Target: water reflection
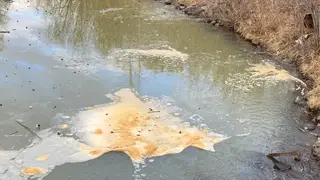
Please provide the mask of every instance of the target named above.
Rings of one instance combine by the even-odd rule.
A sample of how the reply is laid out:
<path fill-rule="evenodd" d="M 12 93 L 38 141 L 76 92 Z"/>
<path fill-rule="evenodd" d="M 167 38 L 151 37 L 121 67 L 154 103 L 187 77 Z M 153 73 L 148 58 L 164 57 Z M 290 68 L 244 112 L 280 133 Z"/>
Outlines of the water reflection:
<path fill-rule="evenodd" d="M 100 51 L 105 52 L 112 48 L 121 46 L 129 39 L 134 39 L 139 32 L 139 26 L 134 19 L 136 15 L 139 15 L 140 10 L 139 6 L 136 6 L 136 1 L 129 0 L 123 1 L 116 1 L 108 0 L 104 1 L 96 0 L 91 1 L 81 0 L 40 0 L 35 2 L 38 7 L 43 9 L 49 15 L 53 15 L 48 28 L 48 34 L 49 38 L 58 43 L 67 44 L 77 47 L 89 47 L 94 43 Z M 115 8 L 126 6 L 125 10 L 115 9 Z M 120 14 L 116 11 L 121 11 L 121 14 Z"/>
<path fill-rule="evenodd" d="M 0 29 L 0 31 L 5 31 L 8 29 L 5 29 L 6 25 L 7 17 L 6 13 L 7 14 L 8 7 L 10 6 L 10 2 L 8 1 L 1 1 L 0 4 L 0 27 L 1 25 L 2 29 Z M 2 33 L 0 33 L 0 50 L 3 50 L 4 44 L 4 34 Z"/>
<path fill-rule="evenodd" d="M 107 55 L 108 59 L 112 58 L 112 63 L 126 71 L 129 77 L 129 86 L 139 89 L 139 87 L 134 86 L 134 75 L 137 74 L 136 81 L 141 81 L 140 75 L 146 70 L 150 70 L 155 73 L 166 72 L 173 72 L 185 75 L 192 81 L 196 82 L 201 78 L 205 77 L 212 84 L 223 84 L 227 79 L 229 74 L 240 72 L 247 66 L 246 60 L 251 58 L 241 50 L 231 43 L 235 41 L 229 42 L 222 37 L 207 33 L 207 29 L 192 25 L 188 20 L 171 21 L 168 14 L 168 19 L 164 19 L 156 21 L 149 21 L 150 15 L 148 13 L 152 7 L 145 1 L 134 1 L 130 0 L 118 1 L 113 1 L 109 0 L 105 1 L 95 0 L 91 1 L 77 0 L 47 0 L 45 1 L 36 1 L 38 8 L 42 8 L 51 18 L 48 28 L 47 34 L 49 39 L 56 43 L 63 44 L 74 49 L 79 48 L 82 52 L 96 51 L 102 55 L 103 60 Z M 114 58 L 114 49 L 161 49 L 163 45 L 168 45 L 178 51 L 191 55 L 185 62 L 173 62 L 169 63 L 164 58 L 126 55 L 121 54 Z M 164 10 L 160 10 L 160 15 L 165 16 L 169 12 Z M 157 11 L 152 17 L 159 15 Z"/>

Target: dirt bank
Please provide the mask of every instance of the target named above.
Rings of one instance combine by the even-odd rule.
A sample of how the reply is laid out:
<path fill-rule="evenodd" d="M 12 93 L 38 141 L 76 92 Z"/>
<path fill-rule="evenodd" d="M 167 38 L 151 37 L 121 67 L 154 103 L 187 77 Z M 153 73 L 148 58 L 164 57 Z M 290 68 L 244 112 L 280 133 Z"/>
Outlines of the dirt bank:
<path fill-rule="evenodd" d="M 272 54 L 290 61 L 296 65 L 302 76 L 309 88 L 309 92 L 307 96 L 307 104 L 311 111 L 315 114 L 320 111 L 320 60 L 319 51 L 320 47 L 319 38 L 319 19 L 317 7 L 319 0 L 294 0 L 290 1 L 282 0 L 272 0 L 270 1 L 260 0 L 186 0 L 175 0 L 170 3 L 189 15 L 204 18 L 206 22 L 216 26 L 221 26 L 232 29 L 246 39 L 270 52 Z"/>

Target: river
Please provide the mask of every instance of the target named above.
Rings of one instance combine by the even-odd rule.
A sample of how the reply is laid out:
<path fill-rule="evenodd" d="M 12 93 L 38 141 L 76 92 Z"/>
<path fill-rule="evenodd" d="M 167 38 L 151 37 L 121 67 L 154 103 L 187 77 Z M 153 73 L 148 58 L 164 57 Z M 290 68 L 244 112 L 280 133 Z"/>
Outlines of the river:
<path fill-rule="evenodd" d="M 112 94 L 120 89 L 127 88 L 134 90 L 141 99 L 151 99 L 166 107 L 170 113 L 200 129 L 206 129 L 229 138 L 214 145 L 215 151 L 206 151 L 191 147 L 180 153 L 155 157 L 143 163 L 133 163 L 127 155 L 121 152 L 110 152 L 92 160 L 75 162 L 67 161 L 58 163 L 58 159 L 64 159 L 67 153 L 56 154 L 49 144 L 36 150 L 55 154 L 57 161 L 51 161 L 45 165 L 52 169 L 43 176 L 31 176 L 30 179 L 58 180 L 129 180 L 134 179 L 165 180 L 262 179 L 314 179 L 318 173 L 304 167 L 304 162 L 296 162 L 291 158 L 282 159 L 293 166 L 292 170 L 284 172 L 274 170 L 272 162 L 266 158 L 266 154 L 273 152 L 292 151 L 308 151 L 308 146 L 314 142 L 314 137 L 301 131 L 297 128 L 306 117 L 300 107 L 294 103 L 296 97 L 304 93 L 303 87 L 291 77 L 275 76 L 266 76 L 256 68 L 266 67 L 280 71 L 281 67 L 271 58 L 257 53 L 256 49 L 233 33 L 225 30 L 200 23 L 183 15 L 172 7 L 148 0 L 23 0 L 15 0 L 11 2 L 1 2 L 0 28 L 11 32 L 1 34 L 0 55 L 0 86 L 1 90 L 0 103 L 0 145 L 2 162 L 0 170 L 0 179 L 25 179 L 29 178 L 5 167 L 20 167 L 18 162 L 9 162 L 10 156 L 24 147 L 27 154 L 29 147 L 34 146 L 36 138 L 16 123 L 16 119 L 36 131 L 36 125 L 40 124 L 42 130 L 55 133 L 71 134 L 73 139 L 82 139 L 70 129 L 59 129 L 59 125 L 66 124 L 72 126 L 71 119 L 84 108 L 112 102 L 105 94 Z M 277 75 L 278 71 L 270 70 Z"/>

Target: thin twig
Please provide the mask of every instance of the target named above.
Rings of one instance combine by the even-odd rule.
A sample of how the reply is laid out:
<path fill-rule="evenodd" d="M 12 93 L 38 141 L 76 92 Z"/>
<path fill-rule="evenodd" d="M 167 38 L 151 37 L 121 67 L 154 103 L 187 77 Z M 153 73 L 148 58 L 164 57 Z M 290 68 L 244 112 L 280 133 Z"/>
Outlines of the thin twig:
<path fill-rule="evenodd" d="M 15 134 L 19 132 L 18 131 L 14 131 L 16 132 L 13 132 L 9 134 L 10 136 Z"/>
<path fill-rule="evenodd" d="M 0 33 L 10 33 L 10 31 L 0 30 Z"/>
<path fill-rule="evenodd" d="M 161 111 L 159 111 L 150 111 L 147 113 L 157 113 Z"/>
<path fill-rule="evenodd" d="M 37 137 L 41 140 L 43 139 L 39 136 L 33 131 L 28 127 L 24 125 L 20 122 L 17 120 L 16 121 L 16 122 L 27 130 L 33 135 Z"/>

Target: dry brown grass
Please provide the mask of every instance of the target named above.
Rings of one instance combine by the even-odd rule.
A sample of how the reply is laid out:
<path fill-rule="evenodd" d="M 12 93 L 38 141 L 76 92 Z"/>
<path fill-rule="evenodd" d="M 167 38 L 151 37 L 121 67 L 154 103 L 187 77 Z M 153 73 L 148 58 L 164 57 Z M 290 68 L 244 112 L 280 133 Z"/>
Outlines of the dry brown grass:
<path fill-rule="evenodd" d="M 320 110 L 320 68 L 319 45 L 319 18 L 320 0 L 199 0 L 195 1 L 189 0 L 177 0 L 186 5 L 206 3 L 205 12 L 205 16 L 213 20 L 217 21 L 224 26 L 231 28 L 253 43 L 262 46 L 267 50 L 283 58 L 288 59 L 295 60 L 302 74 L 311 79 L 309 83 L 310 89 L 308 96 L 308 101 L 310 108 Z M 314 28 L 306 27 L 304 23 L 305 14 L 312 14 L 313 19 Z"/>

